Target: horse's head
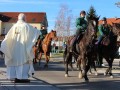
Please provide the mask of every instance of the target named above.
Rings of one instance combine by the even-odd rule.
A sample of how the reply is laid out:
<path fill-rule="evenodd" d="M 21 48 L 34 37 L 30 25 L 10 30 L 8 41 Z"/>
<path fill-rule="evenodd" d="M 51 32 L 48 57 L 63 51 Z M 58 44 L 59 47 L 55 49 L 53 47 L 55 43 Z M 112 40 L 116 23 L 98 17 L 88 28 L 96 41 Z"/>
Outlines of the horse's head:
<path fill-rule="evenodd" d="M 111 29 L 114 34 L 115 35 L 120 36 L 120 23 L 112 23 L 113 27 L 111 27 Z"/>
<path fill-rule="evenodd" d="M 92 15 L 91 15 L 87 18 L 88 24 L 88 32 L 92 35 L 96 35 L 98 27 L 98 23 L 99 17 L 96 17 Z"/>
<path fill-rule="evenodd" d="M 57 40 L 56 31 L 52 30 L 50 33 L 51 40 L 52 39 L 56 41 Z"/>

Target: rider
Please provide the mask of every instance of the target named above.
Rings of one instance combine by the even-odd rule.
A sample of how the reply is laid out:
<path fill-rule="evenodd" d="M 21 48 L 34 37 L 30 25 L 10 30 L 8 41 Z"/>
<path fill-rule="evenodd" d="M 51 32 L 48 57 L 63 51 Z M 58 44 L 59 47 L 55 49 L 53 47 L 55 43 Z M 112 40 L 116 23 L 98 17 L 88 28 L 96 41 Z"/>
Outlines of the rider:
<path fill-rule="evenodd" d="M 104 37 L 108 36 L 110 31 L 109 24 L 107 24 L 107 20 L 106 17 L 104 17 L 102 18 L 102 22 L 101 26 L 100 24 L 98 28 L 99 32 L 100 36 L 99 34 L 98 40 L 95 44 L 99 46 L 99 52 L 101 52 L 101 49 L 100 44 Z M 99 58 L 100 66 L 103 65 L 101 66 L 105 66 L 103 63 L 103 59 L 100 55 Z"/>
<path fill-rule="evenodd" d="M 43 24 L 41 27 L 40 33 L 41 31 L 41 36 L 40 34 L 36 43 L 36 47 L 40 46 L 38 47 L 40 47 L 42 43 L 43 40 L 47 34 L 48 33 L 47 30 Z"/>
<path fill-rule="evenodd" d="M 102 24 L 98 27 L 99 33 L 100 34 L 98 38 L 98 42 L 97 40 L 96 44 L 99 44 L 106 35 L 107 37 L 110 31 L 109 24 L 108 26 L 106 17 L 103 17 L 102 22 Z"/>
<path fill-rule="evenodd" d="M 73 44 L 72 47 L 76 42 L 77 41 L 79 40 L 77 39 L 81 40 L 81 38 L 82 38 L 84 33 L 87 28 L 87 21 L 85 20 L 86 12 L 84 10 L 80 12 L 80 17 L 76 19 L 76 28 L 77 28 L 74 40 L 73 39 Z"/>
<path fill-rule="evenodd" d="M 41 40 L 43 40 L 47 34 L 48 33 L 47 30 L 44 25 L 42 25 L 41 30 L 42 35 L 40 37 Z"/>

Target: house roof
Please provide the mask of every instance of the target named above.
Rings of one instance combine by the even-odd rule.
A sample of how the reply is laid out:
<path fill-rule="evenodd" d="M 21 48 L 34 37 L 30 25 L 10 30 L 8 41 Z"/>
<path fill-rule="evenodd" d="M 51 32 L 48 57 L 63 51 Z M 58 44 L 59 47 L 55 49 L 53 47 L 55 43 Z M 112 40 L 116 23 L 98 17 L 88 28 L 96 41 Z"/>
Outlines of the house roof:
<path fill-rule="evenodd" d="M 22 12 L 26 15 L 26 19 L 28 23 L 41 23 L 45 21 L 46 19 L 47 21 L 46 14 L 45 12 Z M 17 22 L 19 13 L 22 13 L 20 12 L 0 12 L 0 20 L 2 20 L 4 22 L 11 22 L 12 23 Z"/>
<path fill-rule="evenodd" d="M 120 23 L 120 18 L 107 18 L 107 23 L 111 25 L 113 24 L 111 23 Z M 102 24 L 102 20 L 99 20 L 99 25 Z"/>

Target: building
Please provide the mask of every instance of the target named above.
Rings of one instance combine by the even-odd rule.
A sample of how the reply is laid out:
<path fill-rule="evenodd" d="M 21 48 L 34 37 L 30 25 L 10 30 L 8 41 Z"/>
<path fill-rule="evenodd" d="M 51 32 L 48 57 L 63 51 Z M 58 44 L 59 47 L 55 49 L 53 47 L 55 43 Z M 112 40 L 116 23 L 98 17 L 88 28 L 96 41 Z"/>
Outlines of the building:
<path fill-rule="evenodd" d="M 111 25 L 113 24 L 111 23 L 120 23 L 120 18 L 107 18 L 107 23 Z M 102 20 L 99 20 L 99 25 L 102 24 Z"/>
<path fill-rule="evenodd" d="M 1 37 L 5 35 L 13 25 L 14 24 L 17 22 L 19 13 L 22 13 L 20 12 L 0 12 L 0 35 Z M 26 19 L 27 23 L 31 24 L 34 28 L 35 27 L 40 30 L 41 29 L 41 25 L 44 25 L 47 29 L 48 25 L 47 16 L 45 12 L 22 12 L 26 15 Z"/>

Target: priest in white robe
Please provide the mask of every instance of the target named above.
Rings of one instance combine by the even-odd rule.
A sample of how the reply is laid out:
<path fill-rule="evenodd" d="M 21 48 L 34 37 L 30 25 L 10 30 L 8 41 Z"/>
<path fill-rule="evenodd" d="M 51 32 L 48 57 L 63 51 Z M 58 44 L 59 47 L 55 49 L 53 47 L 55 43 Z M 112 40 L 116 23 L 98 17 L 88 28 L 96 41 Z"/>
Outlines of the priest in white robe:
<path fill-rule="evenodd" d="M 7 68 L 7 78 L 11 80 L 14 79 L 16 83 L 17 82 L 30 82 L 29 78 L 28 80 L 29 69 L 30 71 L 30 66 L 32 63 L 32 59 L 33 61 L 34 56 L 32 48 L 37 40 L 39 35 L 41 35 L 41 32 L 30 25 L 26 23 L 25 19 L 25 15 L 22 13 L 21 12 L 18 16 L 18 20 L 16 24 L 14 24 L 10 30 L 8 32 L 1 44 L 1 50 L 5 55 L 5 64 Z"/>

